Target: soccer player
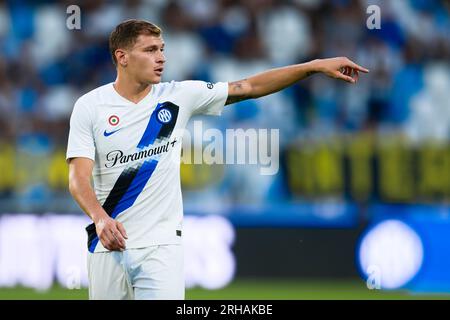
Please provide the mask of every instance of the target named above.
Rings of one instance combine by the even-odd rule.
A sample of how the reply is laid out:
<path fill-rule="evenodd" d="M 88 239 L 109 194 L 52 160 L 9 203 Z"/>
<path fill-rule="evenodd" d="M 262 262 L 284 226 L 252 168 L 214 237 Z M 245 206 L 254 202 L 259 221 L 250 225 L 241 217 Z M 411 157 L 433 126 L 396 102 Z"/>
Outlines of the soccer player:
<path fill-rule="evenodd" d="M 86 228 L 88 235 L 88 259 L 89 299 L 184 299 L 184 272 L 183 268 L 182 223 L 183 211 L 179 169 L 179 162 L 173 161 L 174 157 L 179 159 L 181 154 L 181 131 L 193 114 L 220 115 L 224 106 L 241 100 L 261 97 L 281 90 L 314 73 L 321 72 L 331 77 L 353 83 L 358 80 L 358 73 L 369 71 L 344 57 L 319 60 L 270 70 L 236 82 L 219 82 L 214 84 L 201 81 L 161 82 L 165 62 L 162 32 L 160 28 L 149 22 L 138 20 L 128 20 L 118 25 L 111 34 L 109 40 L 110 51 L 117 70 L 116 81 L 97 88 L 80 97 L 75 104 L 70 121 L 70 130 L 66 157 L 69 164 L 69 188 L 72 195 L 83 210 L 94 222 Z M 92 174 L 94 187 L 89 181 Z"/>

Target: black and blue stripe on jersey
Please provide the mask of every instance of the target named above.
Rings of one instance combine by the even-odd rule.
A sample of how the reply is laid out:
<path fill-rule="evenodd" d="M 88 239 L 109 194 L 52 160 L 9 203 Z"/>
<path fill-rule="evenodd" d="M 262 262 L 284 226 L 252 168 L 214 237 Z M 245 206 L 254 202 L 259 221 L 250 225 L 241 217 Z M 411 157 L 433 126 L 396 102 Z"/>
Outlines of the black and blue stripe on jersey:
<path fill-rule="evenodd" d="M 148 159 L 136 165 L 130 164 L 120 175 L 102 206 L 109 216 L 116 218 L 119 214 L 132 206 L 152 175 L 158 163 L 158 159 Z M 145 131 L 136 148 L 140 150 L 152 145 L 156 142 L 169 140 L 175 126 L 178 115 L 179 107 L 171 102 L 165 102 L 157 105 L 151 116 Z M 94 222 L 85 228 L 88 235 L 88 250 L 93 253 L 99 241 Z M 168 110 L 172 116 L 169 121 L 163 122 L 158 119 L 158 113 L 164 109 Z"/>

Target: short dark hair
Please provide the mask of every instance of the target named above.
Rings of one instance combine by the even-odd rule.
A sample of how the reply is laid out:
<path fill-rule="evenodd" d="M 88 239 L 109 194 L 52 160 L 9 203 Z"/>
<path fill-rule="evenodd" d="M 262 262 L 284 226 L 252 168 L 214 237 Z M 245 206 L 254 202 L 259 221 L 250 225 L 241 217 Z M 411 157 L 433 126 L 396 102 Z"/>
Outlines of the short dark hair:
<path fill-rule="evenodd" d="M 146 35 L 151 35 L 157 37 L 161 36 L 162 32 L 162 29 L 154 24 L 144 20 L 139 20 L 133 19 L 131 20 L 127 20 L 117 25 L 115 29 L 111 33 L 109 39 L 109 46 L 110 52 L 114 65 L 118 66 L 117 65 L 117 61 L 115 55 L 115 51 L 120 48 L 128 48 L 134 45 L 139 35 L 145 34 Z"/>

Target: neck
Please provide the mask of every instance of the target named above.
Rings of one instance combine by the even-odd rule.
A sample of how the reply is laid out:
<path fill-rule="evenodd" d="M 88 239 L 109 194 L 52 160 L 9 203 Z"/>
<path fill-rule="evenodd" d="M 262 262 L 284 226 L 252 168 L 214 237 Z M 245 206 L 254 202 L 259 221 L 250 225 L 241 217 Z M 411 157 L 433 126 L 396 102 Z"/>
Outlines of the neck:
<path fill-rule="evenodd" d="M 143 99 L 150 91 L 153 85 L 146 83 L 144 83 L 137 81 L 126 74 L 118 73 L 115 81 L 113 85 L 115 89 L 121 96 L 134 103 L 137 103 Z"/>

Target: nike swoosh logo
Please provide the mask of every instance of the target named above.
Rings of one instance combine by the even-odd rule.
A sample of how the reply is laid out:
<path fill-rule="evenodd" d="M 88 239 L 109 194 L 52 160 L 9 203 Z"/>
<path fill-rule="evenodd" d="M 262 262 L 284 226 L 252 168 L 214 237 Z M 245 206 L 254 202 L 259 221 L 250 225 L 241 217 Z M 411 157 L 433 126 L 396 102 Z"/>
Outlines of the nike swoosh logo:
<path fill-rule="evenodd" d="M 104 136 L 107 137 L 111 135 L 120 130 L 121 129 L 117 129 L 117 130 L 109 132 L 108 133 L 105 129 L 104 133 Z"/>

